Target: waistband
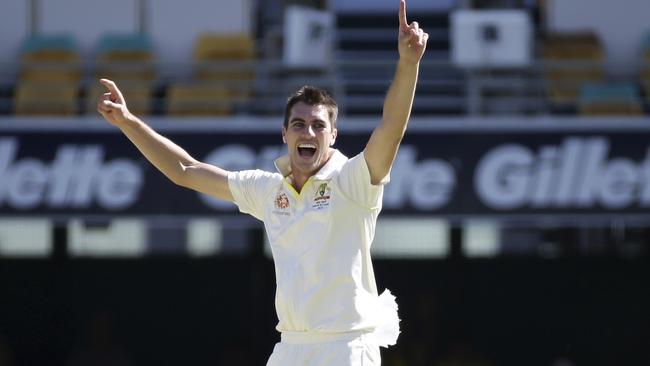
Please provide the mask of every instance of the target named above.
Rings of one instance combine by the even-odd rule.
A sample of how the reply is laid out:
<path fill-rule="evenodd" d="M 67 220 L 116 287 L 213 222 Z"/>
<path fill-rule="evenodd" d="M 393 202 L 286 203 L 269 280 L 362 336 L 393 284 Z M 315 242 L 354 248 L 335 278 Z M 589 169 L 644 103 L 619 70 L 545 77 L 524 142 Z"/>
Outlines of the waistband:
<path fill-rule="evenodd" d="M 350 341 L 362 337 L 377 344 L 382 347 L 386 347 L 395 345 L 400 332 L 399 326 L 398 307 L 394 297 L 389 290 L 385 290 L 376 300 L 375 306 L 373 306 L 372 310 L 368 315 L 370 319 L 374 319 L 377 327 L 373 329 L 335 333 L 304 332 L 286 331 L 281 332 L 281 341 L 285 343 L 299 344 L 312 343 L 318 343 L 338 341 Z"/>
<path fill-rule="evenodd" d="M 357 331 L 337 333 L 300 332 L 284 331 L 281 334 L 281 341 L 284 343 L 296 344 L 317 343 L 340 341 L 350 341 L 364 336 L 365 335 L 370 334 L 369 331 Z"/>

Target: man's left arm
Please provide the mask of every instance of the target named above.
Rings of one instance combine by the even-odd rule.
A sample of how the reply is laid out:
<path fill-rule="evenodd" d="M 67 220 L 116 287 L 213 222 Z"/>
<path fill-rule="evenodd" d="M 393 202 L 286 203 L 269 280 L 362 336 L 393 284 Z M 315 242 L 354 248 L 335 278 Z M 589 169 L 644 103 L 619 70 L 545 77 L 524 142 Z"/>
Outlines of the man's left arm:
<path fill-rule="evenodd" d="M 369 169 L 372 184 L 379 184 L 388 174 L 394 161 L 400 144 L 405 132 L 411 112 L 417 81 L 420 61 L 426 48 L 426 44 L 429 36 L 419 26 L 417 22 L 407 23 L 405 1 L 401 0 L 399 14 L 399 35 L 398 40 L 399 58 L 394 79 L 389 89 L 384 102 L 382 119 L 380 125 L 374 130 L 364 151 L 364 156 Z"/>

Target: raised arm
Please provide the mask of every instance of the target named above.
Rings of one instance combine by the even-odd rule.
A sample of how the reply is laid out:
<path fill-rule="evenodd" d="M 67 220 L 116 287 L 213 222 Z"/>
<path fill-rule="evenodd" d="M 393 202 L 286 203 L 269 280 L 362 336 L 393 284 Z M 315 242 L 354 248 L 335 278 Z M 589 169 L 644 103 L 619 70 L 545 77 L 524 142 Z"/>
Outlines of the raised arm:
<path fill-rule="evenodd" d="M 364 155 L 369 168 L 372 184 L 378 184 L 388 174 L 395 158 L 400 144 L 405 132 L 411 111 L 418 76 L 419 64 L 426 48 L 426 44 L 429 36 L 419 26 L 417 22 L 408 23 L 406 16 L 406 9 L 405 0 L 401 0 L 399 12 L 399 29 L 398 44 L 399 56 L 394 79 L 391 84 L 384 102 L 382 119 L 380 125 L 374 130 L 364 151 Z"/>
<path fill-rule="evenodd" d="M 105 79 L 99 80 L 109 90 L 101 97 L 97 107 L 99 113 L 109 122 L 118 127 L 151 163 L 173 182 L 179 185 L 229 201 L 233 200 L 228 184 L 227 171 L 211 165 L 200 162 L 191 157 L 187 152 L 170 140 L 159 134 L 141 120 L 129 112 L 124 97 L 113 81 Z"/>

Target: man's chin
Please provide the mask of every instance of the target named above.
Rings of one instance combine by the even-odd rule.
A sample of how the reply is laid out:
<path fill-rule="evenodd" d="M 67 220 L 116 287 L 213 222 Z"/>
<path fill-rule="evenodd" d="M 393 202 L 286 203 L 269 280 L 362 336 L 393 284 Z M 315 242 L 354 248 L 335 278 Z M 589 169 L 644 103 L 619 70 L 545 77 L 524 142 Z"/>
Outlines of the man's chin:
<path fill-rule="evenodd" d="M 302 173 L 307 174 L 315 174 L 316 172 L 319 168 L 319 166 L 315 160 L 310 160 L 302 159 L 301 157 L 301 159 L 295 162 L 294 163 L 294 170 L 297 170 Z"/>

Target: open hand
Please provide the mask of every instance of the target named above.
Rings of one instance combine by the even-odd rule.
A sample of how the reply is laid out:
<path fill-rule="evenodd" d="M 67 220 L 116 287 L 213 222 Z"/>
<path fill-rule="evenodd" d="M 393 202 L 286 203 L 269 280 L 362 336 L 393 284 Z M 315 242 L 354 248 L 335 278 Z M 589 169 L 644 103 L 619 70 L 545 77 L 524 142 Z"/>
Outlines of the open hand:
<path fill-rule="evenodd" d="M 420 28 L 418 22 L 408 23 L 406 15 L 406 7 L 405 0 L 400 0 L 399 19 L 399 29 L 398 46 L 400 57 L 402 60 L 413 63 L 418 63 L 421 59 L 425 51 L 429 35 Z"/>
<path fill-rule="evenodd" d="M 121 92 L 113 81 L 106 79 L 100 79 L 100 83 L 108 89 L 108 92 L 102 95 L 97 105 L 98 112 L 110 123 L 119 127 L 126 123 L 130 115 L 124 98 Z"/>

